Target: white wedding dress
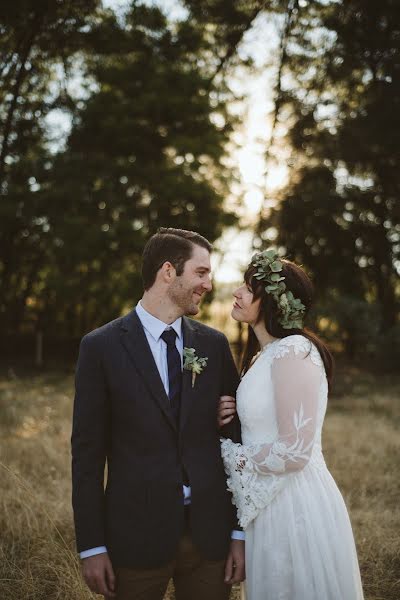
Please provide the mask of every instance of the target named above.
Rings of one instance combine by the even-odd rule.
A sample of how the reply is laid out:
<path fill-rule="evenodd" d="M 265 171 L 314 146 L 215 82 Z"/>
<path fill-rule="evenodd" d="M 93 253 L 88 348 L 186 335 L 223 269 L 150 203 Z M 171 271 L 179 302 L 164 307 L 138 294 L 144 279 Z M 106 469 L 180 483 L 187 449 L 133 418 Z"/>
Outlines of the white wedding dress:
<path fill-rule="evenodd" d="M 243 444 L 237 444 L 229 440 L 222 440 L 222 454 L 228 478 L 228 485 L 238 510 L 238 518 L 246 533 L 246 600 L 361 600 L 363 595 L 356 551 L 350 520 L 342 497 L 324 461 L 321 444 L 321 433 L 326 410 L 328 389 L 324 366 L 317 348 L 302 335 L 293 335 L 273 342 L 264 348 L 255 362 L 243 377 L 237 392 L 237 409 L 241 423 Z"/>

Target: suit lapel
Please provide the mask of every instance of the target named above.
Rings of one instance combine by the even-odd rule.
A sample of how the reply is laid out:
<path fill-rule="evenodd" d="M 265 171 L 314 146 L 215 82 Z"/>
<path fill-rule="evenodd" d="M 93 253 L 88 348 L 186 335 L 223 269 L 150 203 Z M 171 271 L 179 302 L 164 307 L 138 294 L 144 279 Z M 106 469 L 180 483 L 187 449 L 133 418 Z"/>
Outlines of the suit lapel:
<path fill-rule="evenodd" d="M 196 383 L 192 389 L 192 372 L 184 368 L 182 378 L 181 412 L 180 423 L 180 429 L 183 429 L 187 421 L 191 409 L 195 401 L 197 401 L 197 392 Z M 183 343 L 185 348 L 195 348 L 198 356 L 203 356 L 203 351 L 200 347 L 200 342 L 202 337 L 199 333 L 195 322 L 183 316 L 182 326 L 183 330 Z"/>
<path fill-rule="evenodd" d="M 159 405 L 171 426 L 176 430 L 176 423 L 170 407 L 170 403 L 160 376 L 144 331 L 139 318 L 134 310 L 122 319 L 121 330 L 121 341 L 126 350 L 142 376 L 149 390 Z"/>

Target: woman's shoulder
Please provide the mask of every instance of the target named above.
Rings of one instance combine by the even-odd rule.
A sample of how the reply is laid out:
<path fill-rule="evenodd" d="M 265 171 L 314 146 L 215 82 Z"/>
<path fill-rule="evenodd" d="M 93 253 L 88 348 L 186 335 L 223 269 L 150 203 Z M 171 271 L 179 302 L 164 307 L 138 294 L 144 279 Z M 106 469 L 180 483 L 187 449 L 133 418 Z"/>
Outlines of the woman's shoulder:
<path fill-rule="evenodd" d="M 317 347 L 308 338 L 300 334 L 295 334 L 287 336 L 276 341 L 273 345 L 273 358 L 282 358 L 290 354 L 294 354 L 295 357 L 301 358 L 305 358 L 309 357 L 313 363 L 319 366 L 324 365 Z"/>

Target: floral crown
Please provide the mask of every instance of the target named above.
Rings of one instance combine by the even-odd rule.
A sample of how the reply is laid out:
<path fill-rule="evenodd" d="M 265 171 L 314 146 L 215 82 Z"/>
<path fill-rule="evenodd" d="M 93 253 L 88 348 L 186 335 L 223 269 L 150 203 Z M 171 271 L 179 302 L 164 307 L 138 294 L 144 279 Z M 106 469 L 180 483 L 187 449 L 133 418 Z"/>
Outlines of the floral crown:
<path fill-rule="evenodd" d="M 257 270 L 254 276 L 257 280 L 265 282 L 265 291 L 272 296 L 277 303 L 280 315 L 279 321 L 283 328 L 288 329 L 303 328 L 303 318 L 306 310 L 301 300 L 294 297 L 292 291 L 287 291 L 286 284 L 284 283 L 285 277 L 281 276 L 283 265 L 276 250 L 270 249 L 264 251 L 257 253 L 252 257 L 251 262 L 252 266 Z"/>

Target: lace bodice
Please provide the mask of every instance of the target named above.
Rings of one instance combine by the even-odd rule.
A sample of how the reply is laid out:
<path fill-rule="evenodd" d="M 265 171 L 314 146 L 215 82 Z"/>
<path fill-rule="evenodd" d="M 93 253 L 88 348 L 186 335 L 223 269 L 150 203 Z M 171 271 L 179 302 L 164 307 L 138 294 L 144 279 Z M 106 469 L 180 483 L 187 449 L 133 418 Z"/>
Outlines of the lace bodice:
<path fill-rule="evenodd" d="M 260 510 L 269 504 L 285 484 L 286 480 L 305 468 L 326 468 L 321 450 L 321 434 L 326 408 L 328 387 L 323 363 L 317 348 L 307 339 L 300 335 L 293 335 L 273 342 L 263 349 L 255 362 L 243 377 L 237 392 L 237 409 L 242 429 L 242 444 L 236 444 L 229 440 L 222 440 L 222 454 L 228 478 L 227 482 L 238 510 L 239 523 L 245 527 L 255 518 Z"/>

